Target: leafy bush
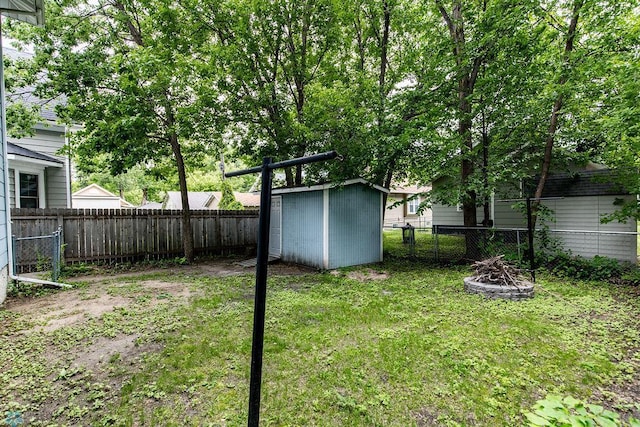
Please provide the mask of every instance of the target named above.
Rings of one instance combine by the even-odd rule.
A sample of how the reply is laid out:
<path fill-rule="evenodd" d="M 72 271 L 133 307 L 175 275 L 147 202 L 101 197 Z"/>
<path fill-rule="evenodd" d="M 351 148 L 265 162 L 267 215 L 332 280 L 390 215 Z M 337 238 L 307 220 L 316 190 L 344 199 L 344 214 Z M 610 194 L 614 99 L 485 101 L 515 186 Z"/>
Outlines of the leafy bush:
<path fill-rule="evenodd" d="M 596 256 L 592 259 L 588 259 L 580 256 L 573 256 L 569 254 L 561 252 L 557 252 L 552 254 L 543 255 L 540 263 L 550 271 L 558 276 L 583 280 L 609 281 L 609 280 L 621 277 L 624 271 L 624 267 L 618 260 L 600 256 Z"/>
<path fill-rule="evenodd" d="M 525 416 L 530 427 L 566 427 L 581 426 L 620 427 L 625 426 L 636 427 L 640 427 L 640 421 L 631 417 L 627 423 L 621 420 L 619 414 L 605 409 L 601 406 L 586 403 L 570 396 L 564 398 L 554 395 L 549 395 L 544 399 L 539 401 L 532 407 L 533 412 L 525 412 Z"/>

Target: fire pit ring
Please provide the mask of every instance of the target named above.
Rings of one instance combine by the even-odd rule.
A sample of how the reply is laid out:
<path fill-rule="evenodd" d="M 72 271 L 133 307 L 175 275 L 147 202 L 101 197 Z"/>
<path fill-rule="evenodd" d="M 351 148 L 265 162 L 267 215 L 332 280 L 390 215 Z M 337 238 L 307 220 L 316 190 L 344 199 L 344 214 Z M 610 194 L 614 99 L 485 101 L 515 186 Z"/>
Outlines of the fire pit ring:
<path fill-rule="evenodd" d="M 468 292 L 482 295 L 488 298 L 496 299 L 497 298 L 513 300 L 519 300 L 533 298 L 534 294 L 534 286 L 532 283 L 524 282 L 516 287 L 511 285 L 502 285 L 486 283 L 475 281 L 475 277 L 466 277 L 464 280 L 464 289 Z"/>

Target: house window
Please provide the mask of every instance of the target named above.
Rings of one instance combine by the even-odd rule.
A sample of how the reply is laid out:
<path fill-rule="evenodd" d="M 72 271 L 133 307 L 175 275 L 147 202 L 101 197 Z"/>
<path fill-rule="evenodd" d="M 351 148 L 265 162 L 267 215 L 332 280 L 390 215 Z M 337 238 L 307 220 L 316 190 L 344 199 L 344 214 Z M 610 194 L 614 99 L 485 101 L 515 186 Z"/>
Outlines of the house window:
<path fill-rule="evenodd" d="M 39 208 L 39 176 L 35 174 L 19 173 L 19 185 L 20 207 L 23 208 Z"/>
<path fill-rule="evenodd" d="M 420 203 L 418 198 L 417 197 L 407 201 L 407 206 L 408 214 L 417 214 L 418 212 Z"/>

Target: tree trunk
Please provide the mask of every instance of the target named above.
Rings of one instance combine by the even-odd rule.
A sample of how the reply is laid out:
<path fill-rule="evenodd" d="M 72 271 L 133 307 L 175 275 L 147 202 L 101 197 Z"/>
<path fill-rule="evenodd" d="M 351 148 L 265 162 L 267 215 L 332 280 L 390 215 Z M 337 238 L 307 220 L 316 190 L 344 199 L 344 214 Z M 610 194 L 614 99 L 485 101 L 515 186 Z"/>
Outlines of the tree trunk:
<path fill-rule="evenodd" d="M 391 11 L 390 6 L 387 0 L 383 0 L 383 29 L 380 50 L 380 60 L 379 83 L 379 88 L 381 96 L 382 108 L 384 108 L 384 101 L 386 97 L 386 74 L 388 62 L 388 50 L 391 16 Z"/>
<path fill-rule="evenodd" d="M 176 160 L 182 204 L 182 212 L 181 216 L 182 222 L 182 239 L 184 255 L 187 262 L 191 263 L 194 259 L 193 235 L 191 223 L 190 208 L 188 198 L 188 191 L 187 187 L 185 165 L 177 135 L 173 131 L 169 136 L 171 147 Z"/>
<path fill-rule="evenodd" d="M 394 170 L 395 170 L 395 163 L 396 163 L 395 159 L 391 159 L 391 160 L 387 169 L 387 173 L 383 185 L 384 188 L 390 189 L 392 183 Z M 384 221 L 386 210 L 386 206 L 388 198 L 388 193 L 383 193 L 383 207 L 382 220 Z"/>
<path fill-rule="evenodd" d="M 559 119 L 564 102 L 563 94 L 561 90 L 554 103 L 551 114 L 549 126 L 545 143 L 544 155 L 541 167 L 540 177 L 535 191 L 531 210 L 532 214 L 532 227 L 535 228 L 537 220 L 540 202 L 549 173 L 551 165 L 555 136 L 559 126 Z M 576 36 L 576 32 L 581 8 L 584 4 L 584 0 L 574 0 L 573 9 L 568 31 L 563 55 L 564 69 L 561 73 L 558 80 L 558 84 L 561 88 L 566 85 L 568 81 L 568 71 L 570 64 L 570 55 L 574 48 L 574 43 Z"/>
<path fill-rule="evenodd" d="M 178 136 L 173 129 L 175 125 L 175 116 L 168 95 L 164 106 L 166 117 L 166 124 L 169 131 L 167 136 L 175 159 L 178 173 L 180 191 L 181 195 L 182 207 L 181 220 L 182 218 L 182 238 L 184 257 L 189 264 L 194 260 L 194 253 L 193 234 L 191 222 L 190 208 L 188 198 L 188 192 L 184 160 L 178 138 Z"/>
<path fill-rule="evenodd" d="M 294 175 L 291 167 L 289 167 L 284 169 L 285 173 L 286 188 L 287 187 L 294 187 Z"/>
<path fill-rule="evenodd" d="M 379 135 L 384 134 L 384 129 L 387 89 L 386 88 L 386 76 L 388 64 L 388 53 L 389 39 L 391 20 L 391 7 L 388 1 L 384 0 L 382 5 L 383 9 L 383 22 L 382 37 L 380 41 L 380 54 L 379 79 L 378 130 Z M 401 155 L 394 149 L 391 154 L 392 158 L 388 159 L 384 179 L 382 184 L 384 188 L 390 188 L 392 181 L 396 163 L 396 156 Z M 386 210 L 386 205 L 388 198 L 388 194 L 383 192 L 383 207 L 382 220 L 384 221 Z"/>
<path fill-rule="evenodd" d="M 453 1 L 451 16 L 445 9 L 441 0 L 436 0 L 436 4 L 447 26 L 454 48 L 458 77 L 458 133 L 461 143 L 461 185 L 465 192 L 462 202 L 463 208 L 463 221 L 465 227 L 477 227 L 477 195 L 475 191 L 468 188 L 469 180 L 474 173 L 473 154 L 473 144 L 471 132 L 472 126 L 472 107 L 470 98 L 473 93 L 480 66 L 484 60 L 483 56 L 474 57 L 470 70 L 466 55 L 466 46 L 462 0 Z M 468 258 L 477 259 L 479 254 L 478 242 L 473 231 L 468 230 L 466 237 L 466 254 Z"/>

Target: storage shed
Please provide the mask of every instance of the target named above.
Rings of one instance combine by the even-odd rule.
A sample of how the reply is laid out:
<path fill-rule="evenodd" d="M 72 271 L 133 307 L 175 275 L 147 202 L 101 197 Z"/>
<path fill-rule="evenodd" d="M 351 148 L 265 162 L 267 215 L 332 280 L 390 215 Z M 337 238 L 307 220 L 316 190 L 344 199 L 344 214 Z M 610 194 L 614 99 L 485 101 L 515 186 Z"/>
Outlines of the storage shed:
<path fill-rule="evenodd" d="M 342 183 L 334 183 L 304 187 L 273 189 L 272 196 L 271 223 L 269 252 L 271 257 L 278 257 L 282 260 L 324 269 L 331 269 L 349 266 L 383 261 L 382 221 L 383 217 L 383 194 L 389 190 L 360 179 L 353 179 Z"/>

